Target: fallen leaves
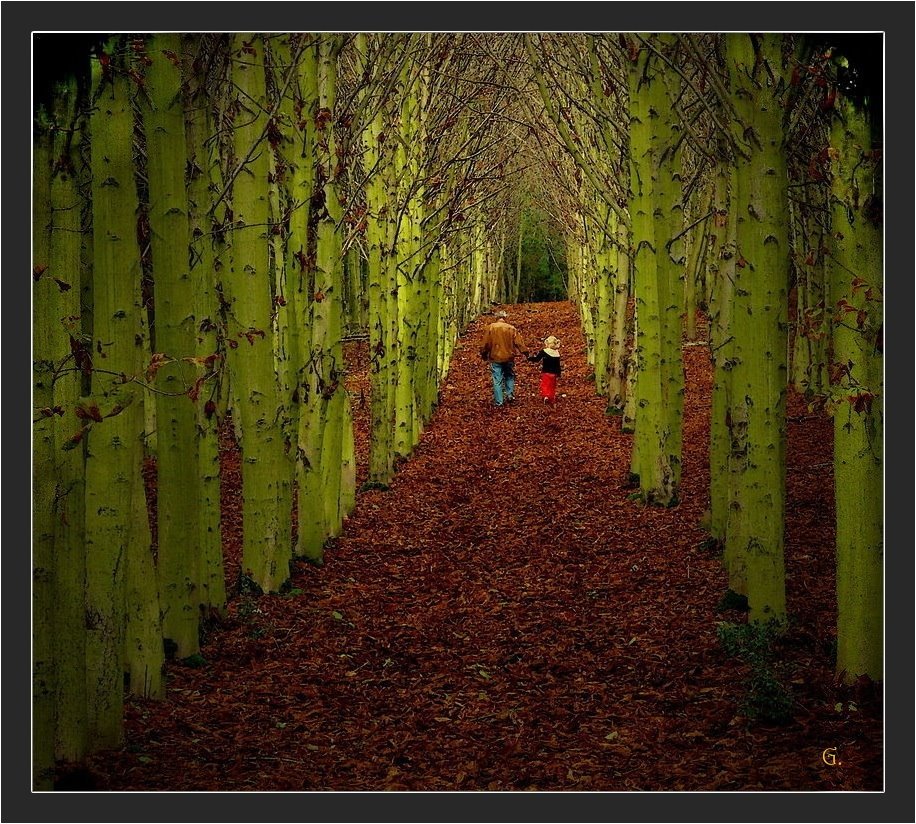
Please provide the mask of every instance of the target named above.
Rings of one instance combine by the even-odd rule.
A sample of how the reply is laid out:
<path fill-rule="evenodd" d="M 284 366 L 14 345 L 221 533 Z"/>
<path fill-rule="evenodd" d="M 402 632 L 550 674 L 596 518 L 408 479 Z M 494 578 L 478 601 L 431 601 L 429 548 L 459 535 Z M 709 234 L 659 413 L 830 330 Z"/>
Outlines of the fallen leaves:
<path fill-rule="evenodd" d="M 779 651 L 799 713 L 787 727 L 758 726 L 739 716 L 743 665 L 726 656 L 716 640 L 715 622 L 737 618 L 715 612 L 727 583 L 718 555 L 704 548 L 700 523 L 708 504 L 708 430 L 711 378 L 706 347 L 687 347 L 682 503 L 670 510 L 632 504 L 626 488 L 631 440 L 595 393 L 574 306 L 560 303 L 527 305 L 512 313 L 527 341 L 554 334 L 565 341 L 561 401 L 549 408 L 537 404 L 538 368 L 518 364 L 518 402 L 511 415 L 497 416 L 490 407 L 490 376 L 476 357 L 485 318 L 474 323 L 459 344 L 438 407 L 411 460 L 401 466 L 388 491 L 366 490 L 322 567 L 296 562 L 288 596 L 232 595 L 226 620 L 208 636 L 199 670 L 168 664 L 168 696 L 164 702 L 127 701 L 125 747 L 92 757 L 97 788 L 112 790 L 463 790 L 880 790 L 882 786 L 882 713 L 880 691 L 856 695 L 835 683 L 830 650 L 836 626 L 830 459 L 833 423 L 823 414 L 806 414 L 803 398 L 789 398 L 786 557 L 792 630 Z M 222 480 L 227 585 L 237 583 L 241 550 L 238 456 L 228 423 L 223 433 Z M 347 389 L 352 399 L 369 397 L 367 343 L 348 343 Z M 366 478 L 369 403 L 354 404 L 358 484 Z M 842 747 L 842 769 L 832 771 L 817 759 L 826 746 Z"/>

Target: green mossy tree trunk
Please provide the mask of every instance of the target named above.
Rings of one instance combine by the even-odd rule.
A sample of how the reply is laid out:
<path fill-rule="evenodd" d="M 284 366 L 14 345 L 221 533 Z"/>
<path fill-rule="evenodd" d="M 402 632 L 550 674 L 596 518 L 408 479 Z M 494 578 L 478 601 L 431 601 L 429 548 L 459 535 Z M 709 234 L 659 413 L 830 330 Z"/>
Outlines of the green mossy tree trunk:
<path fill-rule="evenodd" d="M 263 37 L 238 33 L 232 37 L 231 77 L 237 93 L 233 132 L 235 178 L 232 185 L 231 265 L 223 280 L 224 296 L 228 304 L 229 365 L 237 406 L 234 411 L 241 434 L 243 509 L 243 538 L 242 575 L 263 592 L 276 592 L 288 580 L 291 555 L 291 523 L 289 463 L 286 459 L 282 421 L 284 412 L 278 390 L 271 336 L 271 316 L 273 301 L 270 284 L 270 256 L 268 232 L 269 157 L 266 140 L 269 108 L 267 103 Z"/>
<path fill-rule="evenodd" d="M 420 74 L 416 116 L 418 134 L 412 166 L 418 182 L 414 196 L 414 228 L 416 263 L 422 307 L 416 334 L 416 345 L 418 353 L 416 375 L 418 386 L 416 393 L 419 413 L 415 435 L 417 443 L 433 413 L 438 397 L 438 386 L 436 366 L 438 358 L 438 340 L 436 334 L 438 326 L 439 297 L 441 232 L 443 219 L 441 211 L 430 211 L 430 204 L 433 194 L 427 191 L 424 178 L 429 165 L 429 150 L 428 117 L 431 93 L 429 69 L 427 65 Z M 491 271 L 497 274 L 495 243 L 492 234 L 488 244 Z M 493 289 L 494 294 L 500 290 L 499 279 Z M 432 35 L 426 34 L 427 49 Z M 492 226 L 493 231 L 498 231 L 498 226 Z"/>
<path fill-rule="evenodd" d="M 636 344 L 639 324 L 639 311 L 634 298 L 634 306 L 632 314 L 628 319 L 629 341 L 626 356 L 626 371 L 625 396 L 622 414 L 621 429 L 623 433 L 634 433 L 636 428 L 637 410 L 637 385 L 638 371 L 637 348 Z M 632 459 L 635 455 L 635 449 L 631 458 L 631 474 L 635 473 L 638 477 L 638 468 L 632 463 Z M 632 291 L 635 297 L 635 287 Z"/>
<path fill-rule="evenodd" d="M 337 59 L 343 44 L 342 38 L 324 36 L 319 45 L 319 117 L 326 116 L 317 145 L 317 153 L 319 181 L 323 181 L 324 209 L 318 214 L 315 298 L 313 304 L 313 348 L 321 347 L 323 385 L 321 395 L 326 407 L 321 458 L 322 496 L 324 504 L 324 532 L 326 538 L 339 535 L 346 512 L 341 511 L 341 501 L 350 497 L 350 489 L 344 492 L 342 471 L 346 427 L 351 425 L 349 410 L 349 398 L 344 385 L 345 365 L 342 342 L 344 311 L 344 282 L 342 240 L 343 211 L 340 200 L 342 169 L 337 149 Z M 314 334 L 323 331 L 323 337 L 315 338 Z M 352 483 L 348 473 L 347 484 Z"/>
<path fill-rule="evenodd" d="M 429 103 L 429 69 L 425 66 L 418 71 L 403 107 L 402 123 L 409 123 L 406 165 L 409 188 L 405 204 L 407 252 L 405 263 L 409 276 L 414 310 L 410 325 L 409 350 L 411 354 L 411 379 L 413 398 L 413 408 L 410 450 L 418 443 L 432 410 L 434 399 L 428 383 L 430 353 L 428 332 L 431 319 L 431 291 L 429 262 L 431 258 L 431 250 L 438 244 L 433 227 L 427 223 L 426 190 L 424 182 L 424 170 L 428 164 L 427 149 L 426 113 Z M 488 270 L 492 264 L 492 242 L 489 236 L 484 247 Z"/>
<path fill-rule="evenodd" d="M 508 297 L 508 302 L 514 304 L 518 302 L 520 286 L 522 278 L 522 253 L 524 237 L 525 223 L 525 208 L 520 205 L 518 212 L 518 237 L 516 255 L 515 275 L 511 285 Z"/>
<path fill-rule="evenodd" d="M 440 271 L 449 272 L 448 281 L 440 281 L 439 290 L 440 294 L 437 333 L 440 342 L 437 359 L 437 382 L 441 384 L 448 372 L 458 335 L 455 304 L 456 276 L 452 255 L 452 243 L 446 238 L 440 248 Z"/>
<path fill-rule="evenodd" d="M 829 263 L 835 320 L 833 325 L 834 373 L 834 466 L 837 530 L 837 672 L 846 684 L 864 676 L 876 681 L 883 680 L 883 354 L 882 329 L 883 262 L 880 190 L 876 175 L 880 160 L 873 146 L 869 109 L 841 97 L 832 128 L 832 226 Z"/>
<path fill-rule="evenodd" d="M 661 138 L 659 165 L 653 197 L 655 208 L 659 315 L 661 323 L 662 409 L 663 419 L 661 449 L 662 465 L 670 468 L 673 489 L 671 494 L 658 497 L 659 504 L 671 505 L 677 501 L 681 478 L 684 382 L 682 351 L 683 323 L 683 287 L 681 281 L 685 274 L 684 244 L 682 238 L 684 215 L 680 151 L 682 129 L 674 105 L 679 96 L 680 75 L 666 67 L 649 89 L 660 86 L 651 99 L 661 122 L 657 124 Z M 672 34 L 660 34 L 659 48 L 673 56 L 677 37 Z M 669 485 L 666 479 L 660 489 L 667 490 Z"/>
<path fill-rule="evenodd" d="M 737 253 L 731 327 L 734 337 L 734 366 L 731 372 L 732 403 L 728 411 L 731 441 L 730 463 L 733 483 L 726 535 L 731 590 L 747 594 L 751 622 L 783 621 L 786 615 L 784 549 L 785 463 L 785 406 L 787 382 L 787 292 L 789 257 L 787 222 L 788 206 L 787 172 L 783 139 L 782 35 L 726 35 L 726 52 L 735 109 L 742 125 L 738 139 L 744 156 L 738 160 L 735 204 Z"/>
<path fill-rule="evenodd" d="M 83 371 L 72 359 L 71 339 L 79 347 L 87 343 L 82 336 L 80 296 L 83 283 L 82 248 L 84 198 L 80 192 L 78 171 L 84 146 L 85 119 L 80 110 L 85 104 L 84 92 L 72 76 L 57 87 L 54 104 L 54 135 L 51 183 L 52 224 L 49 273 L 71 288 L 56 285 L 49 295 L 57 301 L 51 312 L 57 326 L 50 342 L 53 362 L 62 368 L 53 381 L 53 409 L 65 411 L 63 417 L 55 418 L 55 436 L 54 581 L 54 658 L 56 666 L 56 758 L 79 763 L 87 749 L 87 707 L 85 607 L 86 565 L 84 525 L 85 517 L 85 455 L 81 444 L 71 450 L 60 448 L 80 427 L 73 411 L 80 405 Z"/>
<path fill-rule="evenodd" d="M 613 311 L 611 329 L 611 350 L 608 371 L 608 411 L 613 414 L 622 414 L 626 396 L 627 354 L 627 311 L 630 293 L 629 229 L 623 221 L 618 221 L 616 242 L 613 254 L 616 259 L 616 265 L 613 270 L 612 288 L 613 292 Z"/>
<path fill-rule="evenodd" d="M 187 152 L 187 188 L 189 232 L 189 270 L 193 298 L 195 373 L 195 382 L 191 395 L 195 405 L 197 448 L 197 468 L 198 602 L 204 617 L 225 615 L 227 597 L 222 547 L 219 426 L 223 392 L 221 378 L 225 357 L 224 344 L 225 324 L 220 312 L 217 288 L 223 267 L 223 210 L 218 218 L 208 214 L 213 204 L 212 192 L 219 190 L 222 183 L 217 149 L 208 147 L 213 131 L 212 104 L 207 94 L 204 77 L 195 69 L 192 49 L 196 44 L 197 36 L 185 36 L 183 54 L 185 79 L 184 94 L 185 131 Z"/>
<path fill-rule="evenodd" d="M 724 157 L 718 164 L 714 184 L 712 227 L 709 236 L 709 264 L 708 279 L 711 287 L 709 305 L 709 344 L 713 370 L 713 379 L 711 405 L 709 458 L 710 466 L 710 535 L 719 542 L 725 541 L 730 499 L 730 436 L 728 424 L 731 401 L 731 371 L 734 365 L 733 336 L 731 328 L 734 293 L 736 250 L 736 225 L 730 195 L 736 184 L 734 164 Z"/>
<path fill-rule="evenodd" d="M 422 217 L 422 203 L 418 195 L 418 179 L 420 127 L 418 79 L 412 76 L 409 65 L 405 63 L 398 89 L 401 96 L 399 111 L 400 133 L 394 155 L 395 173 L 398 184 L 396 230 L 394 247 L 397 263 L 397 309 L 399 350 L 396 365 L 397 370 L 394 445 L 396 458 L 407 458 L 418 440 L 421 427 L 420 412 L 418 405 L 418 373 L 420 369 L 420 355 L 418 351 L 419 329 L 422 323 L 423 306 L 420 265 L 419 228 Z"/>
<path fill-rule="evenodd" d="M 294 493 L 297 521 L 293 554 L 300 555 L 300 544 L 309 537 L 309 527 L 315 522 L 320 542 L 323 531 L 317 497 L 309 486 L 311 479 L 308 432 L 312 399 L 308 377 L 311 337 L 309 312 L 315 284 L 315 234 L 310 220 L 313 215 L 311 205 L 316 179 L 315 153 L 316 117 L 318 105 L 317 78 L 317 42 L 313 34 L 297 33 L 270 38 L 269 86 L 272 111 L 276 111 L 268 140 L 271 152 L 270 195 L 270 214 L 272 246 L 272 282 L 274 309 L 275 354 L 280 396 L 284 407 L 283 428 Z"/>
<path fill-rule="evenodd" d="M 33 272 L 37 280 L 33 288 L 33 389 L 32 476 L 33 498 L 32 565 L 32 790 L 51 790 L 55 753 L 57 675 L 54 651 L 55 581 L 56 460 L 58 448 L 55 442 L 54 383 L 57 366 L 54 357 L 54 339 L 57 333 L 59 287 L 54 279 L 61 277 L 51 270 L 52 203 L 51 196 L 52 147 L 54 130 L 52 116 L 43 105 L 35 115 L 33 158 Z"/>
<path fill-rule="evenodd" d="M 132 505 L 134 510 L 125 580 L 125 664 L 126 684 L 130 693 L 146 698 L 162 699 L 165 694 L 164 666 L 165 656 L 156 565 L 152 552 L 152 535 L 143 477 L 139 473 L 133 477 Z"/>
<path fill-rule="evenodd" d="M 446 275 L 441 269 L 441 211 L 432 214 L 425 220 L 425 235 L 424 242 L 428 248 L 424 250 L 421 278 L 424 285 L 425 305 L 423 324 L 420 329 L 418 339 L 423 352 L 422 369 L 419 376 L 421 381 L 421 421 L 425 424 L 429 421 L 438 402 L 439 386 L 438 364 L 440 355 L 439 351 L 443 344 L 438 335 L 441 305 L 442 281 Z"/>
<path fill-rule="evenodd" d="M 347 440 L 345 429 L 350 425 L 349 400 L 343 383 L 345 368 L 342 343 L 344 304 L 342 241 L 342 210 L 339 191 L 342 168 L 337 152 L 336 122 L 337 61 L 342 42 L 339 37 L 324 35 L 318 39 L 314 79 L 302 78 L 310 93 L 314 93 L 316 102 L 314 167 L 315 181 L 315 265 L 309 298 L 310 336 L 308 355 L 304 360 L 308 387 L 308 408 L 303 414 L 306 473 L 300 477 L 300 499 L 298 553 L 316 563 L 322 563 L 325 539 L 339 533 L 345 513 L 340 502 L 352 499 L 351 485 L 354 477 L 351 472 L 342 473 Z M 307 68 L 312 71 L 311 58 Z"/>
<path fill-rule="evenodd" d="M 794 389 L 810 397 L 825 390 L 830 382 L 827 373 L 827 346 L 829 338 L 828 314 L 826 304 L 827 288 L 824 250 L 828 241 L 822 216 L 828 210 L 823 186 L 804 187 L 806 199 L 803 209 L 792 208 L 792 213 L 801 213 L 791 222 L 795 233 L 794 254 L 796 281 L 796 299 L 794 305 L 794 335 L 792 343 L 790 380 Z"/>
<path fill-rule="evenodd" d="M 616 218 L 606 205 L 595 198 L 595 209 L 599 218 L 592 235 L 593 245 L 592 258 L 594 262 L 595 283 L 594 304 L 594 358 L 595 390 L 599 395 L 606 396 L 609 388 L 609 374 L 613 305 L 613 283 L 615 279 L 613 260 L 615 226 Z"/>
<path fill-rule="evenodd" d="M 596 243 L 593 230 L 588 215 L 582 214 L 584 241 L 580 249 L 579 255 L 580 265 L 576 281 L 578 288 L 576 297 L 580 310 L 581 323 L 586 346 L 586 362 L 594 367 L 595 357 L 596 317 L 595 304 L 596 282 L 596 262 L 593 253 Z"/>
<path fill-rule="evenodd" d="M 318 37 L 311 33 L 292 36 L 278 47 L 283 75 L 295 62 L 296 74 L 287 88 L 279 110 L 287 140 L 282 145 L 289 225 L 286 249 L 286 294 L 290 347 L 295 359 L 291 430 L 295 432 L 296 449 L 297 531 L 294 555 L 320 562 L 325 538 L 321 486 L 322 413 L 324 408 L 317 381 L 319 365 L 318 353 L 313 351 L 312 305 L 316 296 L 316 239 L 311 202 L 317 198 L 317 175 L 316 150 L 319 128 L 325 117 L 319 118 L 318 63 Z"/>
<path fill-rule="evenodd" d="M 123 739 L 126 600 L 126 575 L 137 509 L 134 497 L 143 462 L 144 398 L 140 383 L 144 379 L 143 356 L 146 333 L 142 312 L 140 251 L 137 244 L 138 195 L 134 179 L 132 91 L 124 43 L 112 38 L 103 50 L 109 61 L 93 58 L 92 170 L 94 314 L 92 396 L 82 409 L 87 431 L 86 489 L 87 617 L 88 740 L 94 750 L 119 746 Z"/>
<path fill-rule="evenodd" d="M 366 180 L 366 224 L 365 231 L 368 254 L 369 369 L 370 377 L 370 443 L 368 483 L 385 488 L 394 474 L 393 453 L 393 412 L 389 403 L 389 393 L 394 365 L 393 358 L 396 342 L 391 339 L 388 313 L 391 305 L 389 296 L 393 286 L 389 281 L 390 268 L 388 264 L 390 249 L 387 242 L 388 212 L 389 208 L 387 175 L 390 167 L 389 141 L 385 132 L 382 102 L 373 100 L 374 112 L 363 134 L 363 169 Z M 377 49 L 377 40 L 369 41 L 367 35 L 359 34 L 358 39 L 363 71 L 370 71 L 369 48 Z"/>
<path fill-rule="evenodd" d="M 188 396 L 197 379 L 193 360 L 197 351 L 194 283 L 189 272 L 189 223 L 185 171 L 188 158 L 185 130 L 180 53 L 182 49 L 180 34 L 162 34 L 151 37 L 147 44 L 146 94 L 141 95 L 146 147 L 151 255 L 153 262 L 155 313 L 155 354 L 163 365 L 155 372 L 157 436 L 158 552 L 159 593 L 162 616 L 162 634 L 180 659 L 199 653 L 200 547 L 187 537 L 199 534 L 199 466 L 196 406 Z"/>
<path fill-rule="evenodd" d="M 697 327 L 698 293 L 703 294 L 702 283 L 705 278 L 705 263 L 708 246 L 709 218 L 705 216 L 711 213 L 711 194 L 707 193 L 700 205 L 700 215 L 690 215 L 691 221 L 702 220 L 685 237 L 688 247 L 686 267 L 684 274 L 684 292 L 685 336 L 687 341 L 697 341 Z"/>
<path fill-rule="evenodd" d="M 657 65 L 646 48 L 640 48 L 629 68 L 630 131 L 630 202 L 632 259 L 634 270 L 634 292 L 638 317 L 635 336 L 636 370 L 635 389 L 636 420 L 630 471 L 645 501 L 664 506 L 676 504 L 679 476 L 680 442 L 674 362 L 680 363 L 678 346 L 676 356 L 672 351 L 670 322 L 672 292 L 669 281 L 672 270 L 661 258 L 667 258 L 667 220 L 656 220 L 656 211 L 670 208 L 672 204 L 659 199 L 668 189 L 660 183 L 664 153 L 668 147 L 662 142 L 667 133 L 663 127 L 666 112 L 670 106 L 664 84 Z"/>

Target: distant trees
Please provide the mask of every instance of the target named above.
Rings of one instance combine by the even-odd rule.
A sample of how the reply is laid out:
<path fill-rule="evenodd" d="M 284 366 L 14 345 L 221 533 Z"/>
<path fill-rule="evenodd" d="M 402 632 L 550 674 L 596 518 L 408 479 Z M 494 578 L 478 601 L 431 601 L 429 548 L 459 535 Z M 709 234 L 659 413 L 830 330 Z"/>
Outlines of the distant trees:
<path fill-rule="evenodd" d="M 513 270 L 515 295 L 513 300 L 507 294 L 507 303 L 552 301 L 566 299 L 566 268 L 564 239 L 558 230 L 551 224 L 547 215 L 537 210 L 523 209 L 519 216 L 519 243 L 516 260 L 505 262 Z"/>

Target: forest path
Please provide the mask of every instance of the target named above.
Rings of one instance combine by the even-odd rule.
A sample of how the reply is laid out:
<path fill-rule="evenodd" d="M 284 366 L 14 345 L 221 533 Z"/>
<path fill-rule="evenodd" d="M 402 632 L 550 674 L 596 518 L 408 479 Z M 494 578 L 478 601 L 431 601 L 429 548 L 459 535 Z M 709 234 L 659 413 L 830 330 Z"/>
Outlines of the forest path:
<path fill-rule="evenodd" d="M 698 526 L 708 498 L 707 450 L 710 371 L 707 348 L 687 345 L 682 502 L 672 509 L 645 507 L 627 497 L 630 439 L 594 391 L 576 309 L 564 302 L 506 307 L 532 353 L 549 333 L 560 338 L 563 369 L 556 406 L 544 407 L 537 398 L 540 365 L 518 363 L 518 402 L 500 411 L 492 408 L 489 371 L 476 353 L 489 315 L 476 320 L 459 342 L 438 408 L 412 457 L 397 472 L 389 491 L 365 491 L 321 567 L 296 563 L 290 594 L 260 597 L 234 595 L 226 623 L 204 644 L 202 668 L 170 664 L 168 701 L 128 703 L 126 749 L 96 760 L 99 783 L 107 789 L 234 790 L 691 790 L 880 788 L 880 724 L 867 726 L 858 767 L 841 774 L 824 770 L 819 754 L 842 733 L 824 698 L 824 720 L 812 713 L 788 729 L 757 728 L 738 718 L 744 667 L 724 654 L 716 638 L 716 621 L 742 619 L 715 611 L 727 583 L 720 561 L 700 545 L 706 535 Z"/>

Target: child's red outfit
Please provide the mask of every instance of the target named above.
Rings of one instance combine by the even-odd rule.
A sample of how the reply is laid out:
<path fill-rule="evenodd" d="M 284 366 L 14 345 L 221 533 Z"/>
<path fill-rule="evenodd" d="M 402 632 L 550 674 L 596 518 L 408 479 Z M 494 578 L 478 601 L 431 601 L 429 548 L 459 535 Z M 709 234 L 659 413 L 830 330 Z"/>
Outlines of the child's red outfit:
<path fill-rule="evenodd" d="M 530 362 L 542 361 L 542 372 L 540 384 L 540 395 L 544 403 L 554 403 L 556 399 L 556 392 L 557 380 L 561 373 L 561 366 L 560 355 L 558 350 L 559 342 L 555 337 L 551 336 L 545 340 L 545 346 L 537 354 L 527 357 Z"/>
<path fill-rule="evenodd" d="M 540 386 L 540 392 L 542 399 L 550 402 L 554 402 L 556 398 L 557 375 L 547 372 L 542 372 Z"/>

